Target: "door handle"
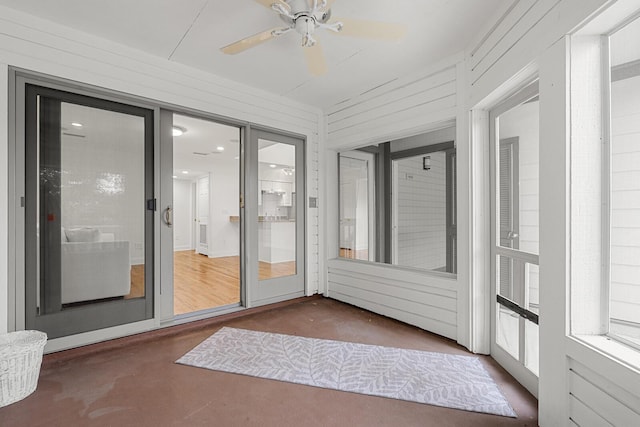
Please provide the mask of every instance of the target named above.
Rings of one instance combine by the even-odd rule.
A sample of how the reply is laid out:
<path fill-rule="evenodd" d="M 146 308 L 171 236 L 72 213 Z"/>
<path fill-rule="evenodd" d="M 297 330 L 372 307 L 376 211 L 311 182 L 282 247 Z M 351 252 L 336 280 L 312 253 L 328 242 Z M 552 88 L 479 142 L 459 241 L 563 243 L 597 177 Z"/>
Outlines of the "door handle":
<path fill-rule="evenodd" d="M 513 231 L 509 231 L 507 237 L 508 239 L 513 240 L 519 237 L 519 233 Z"/>
<path fill-rule="evenodd" d="M 169 206 L 165 209 L 164 214 L 164 221 L 167 226 L 171 227 L 173 224 L 173 212 L 171 206 Z"/>

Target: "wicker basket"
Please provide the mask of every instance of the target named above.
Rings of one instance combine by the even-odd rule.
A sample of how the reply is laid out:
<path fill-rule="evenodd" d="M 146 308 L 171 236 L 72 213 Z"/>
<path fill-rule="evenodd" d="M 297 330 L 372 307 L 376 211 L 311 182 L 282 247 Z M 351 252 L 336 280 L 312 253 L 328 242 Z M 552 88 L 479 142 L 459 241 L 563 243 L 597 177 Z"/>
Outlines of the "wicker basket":
<path fill-rule="evenodd" d="M 0 407 L 19 401 L 34 392 L 37 386 L 44 347 L 47 341 L 47 334 L 37 331 L 18 331 L 0 335 Z"/>

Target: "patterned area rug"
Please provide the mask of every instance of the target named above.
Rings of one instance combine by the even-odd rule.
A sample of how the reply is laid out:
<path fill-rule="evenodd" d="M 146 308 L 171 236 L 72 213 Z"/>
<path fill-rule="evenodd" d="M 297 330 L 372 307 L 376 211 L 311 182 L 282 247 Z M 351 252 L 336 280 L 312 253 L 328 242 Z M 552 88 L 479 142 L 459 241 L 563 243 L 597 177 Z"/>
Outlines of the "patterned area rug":
<path fill-rule="evenodd" d="M 179 359 L 176 363 L 215 370 L 338 390 L 398 399 L 440 406 L 512 417 L 517 416 L 477 357 L 463 356 L 293 336 L 224 327 Z"/>

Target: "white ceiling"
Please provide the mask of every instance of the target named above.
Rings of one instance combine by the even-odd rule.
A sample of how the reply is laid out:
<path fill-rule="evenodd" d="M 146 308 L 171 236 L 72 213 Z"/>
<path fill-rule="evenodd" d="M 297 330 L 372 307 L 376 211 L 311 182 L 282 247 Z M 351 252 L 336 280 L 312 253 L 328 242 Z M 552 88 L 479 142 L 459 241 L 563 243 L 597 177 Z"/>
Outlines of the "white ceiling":
<path fill-rule="evenodd" d="M 283 25 L 276 13 L 252 0 L 0 0 L 0 4 L 145 51 L 149 53 L 308 104 L 326 108 L 398 77 L 426 67 L 467 48 L 496 17 L 498 10 L 513 0 L 337 0 L 332 7 L 333 16 L 402 23 L 408 26 L 408 35 L 398 43 L 351 38 L 323 31 L 318 37 L 324 49 L 329 71 L 322 77 L 311 77 L 306 68 L 299 36 L 293 32 L 233 56 L 221 54 L 219 48 L 250 35 Z"/>

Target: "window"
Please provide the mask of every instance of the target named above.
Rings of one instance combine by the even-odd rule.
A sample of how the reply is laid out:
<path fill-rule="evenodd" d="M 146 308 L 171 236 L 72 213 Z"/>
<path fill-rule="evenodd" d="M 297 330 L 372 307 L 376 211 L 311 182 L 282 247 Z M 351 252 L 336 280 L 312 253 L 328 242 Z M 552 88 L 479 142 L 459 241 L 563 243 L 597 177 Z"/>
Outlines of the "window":
<path fill-rule="evenodd" d="M 340 214 L 339 235 L 339 256 L 343 258 L 379 262 L 445 273 L 456 273 L 456 160 L 453 139 L 455 132 L 453 127 L 438 131 L 346 152 L 339 153 L 339 210 Z"/>
<path fill-rule="evenodd" d="M 640 348 L 640 42 L 640 19 L 636 19 L 610 36 L 609 60 L 611 69 L 610 76 L 610 133 L 609 144 L 604 157 L 605 187 L 604 196 L 607 212 L 604 217 L 606 223 L 603 229 L 604 253 L 607 259 L 608 268 L 604 273 L 609 295 L 609 335 L 615 338 Z"/>

